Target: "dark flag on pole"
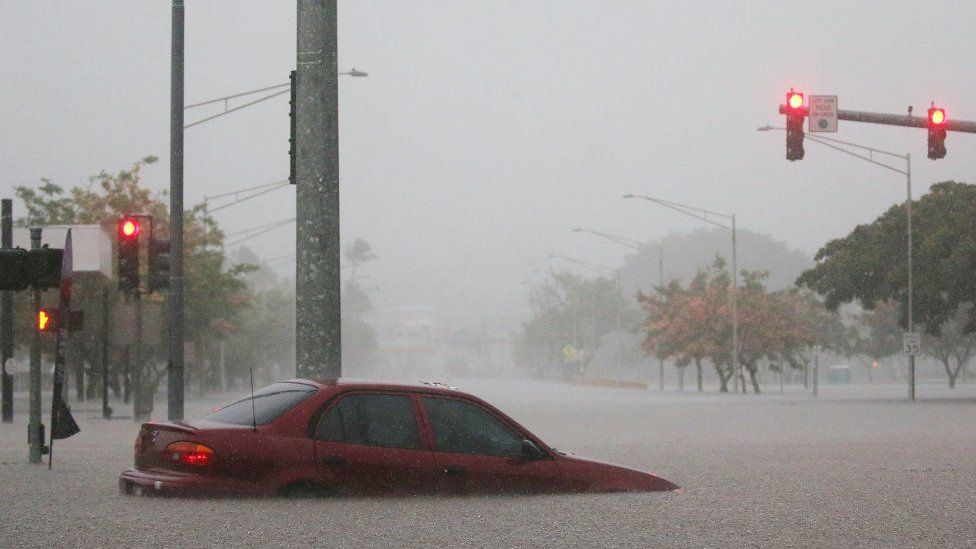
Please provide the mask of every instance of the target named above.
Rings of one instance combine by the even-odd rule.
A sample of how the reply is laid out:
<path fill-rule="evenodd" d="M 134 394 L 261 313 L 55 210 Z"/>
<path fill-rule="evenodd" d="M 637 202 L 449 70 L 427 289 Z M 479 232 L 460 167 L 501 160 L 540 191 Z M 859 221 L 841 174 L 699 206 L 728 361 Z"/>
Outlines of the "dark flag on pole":
<path fill-rule="evenodd" d="M 68 335 L 68 327 L 70 315 L 70 306 L 72 283 L 72 238 L 70 228 L 67 233 L 63 255 L 60 282 L 60 299 L 59 308 L 62 319 L 56 337 L 56 344 L 51 421 L 51 437 L 49 455 L 49 469 L 53 459 L 53 440 L 67 438 L 79 432 L 80 428 L 75 421 L 67 404 L 63 398 L 63 392 L 65 373 L 65 351 Z"/>

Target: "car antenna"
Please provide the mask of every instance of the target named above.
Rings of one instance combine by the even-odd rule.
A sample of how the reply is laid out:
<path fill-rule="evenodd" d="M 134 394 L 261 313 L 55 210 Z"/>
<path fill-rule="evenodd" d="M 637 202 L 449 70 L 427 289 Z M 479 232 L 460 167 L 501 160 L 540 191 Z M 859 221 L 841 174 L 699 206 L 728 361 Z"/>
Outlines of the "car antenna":
<path fill-rule="evenodd" d="M 252 407 L 252 428 L 255 433 L 256 431 L 256 416 L 254 399 L 253 378 L 253 367 L 249 368 L 250 380 L 251 399 Z"/>

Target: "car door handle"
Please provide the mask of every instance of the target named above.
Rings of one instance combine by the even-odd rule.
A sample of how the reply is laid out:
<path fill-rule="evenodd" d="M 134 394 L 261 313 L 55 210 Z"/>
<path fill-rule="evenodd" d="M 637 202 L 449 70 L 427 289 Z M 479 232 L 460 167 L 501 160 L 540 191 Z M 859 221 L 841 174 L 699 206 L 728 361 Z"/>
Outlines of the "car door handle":
<path fill-rule="evenodd" d="M 447 466 L 443 468 L 446 475 L 461 475 L 466 474 L 467 470 L 466 468 L 458 466 Z"/>
<path fill-rule="evenodd" d="M 328 465 L 335 466 L 340 466 L 346 464 L 346 459 L 342 457 L 338 456 L 326 456 L 321 458 L 321 462 Z"/>

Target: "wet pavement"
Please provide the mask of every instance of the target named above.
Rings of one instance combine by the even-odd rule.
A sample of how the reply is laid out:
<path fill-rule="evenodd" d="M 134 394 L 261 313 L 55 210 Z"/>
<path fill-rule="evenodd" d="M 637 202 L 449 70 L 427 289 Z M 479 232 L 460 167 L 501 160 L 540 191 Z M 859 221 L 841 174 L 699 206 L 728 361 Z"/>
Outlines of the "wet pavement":
<path fill-rule="evenodd" d="M 431 546 L 540 547 L 976 547 L 976 383 L 951 390 L 933 383 L 920 386 L 918 403 L 907 402 L 903 386 L 823 387 L 816 401 L 798 387 L 788 387 L 786 394 L 750 396 L 649 390 L 593 388 L 545 382 L 506 380 L 447 380 L 491 401 L 558 449 L 652 471 L 683 486 L 683 493 L 465 497 L 369 498 L 324 500 L 135 498 L 118 495 L 117 474 L 130 465 L 138 425 L 130 419 L 101 420 L 98 404 L 72 403 L 83 432 L 70 439 L 56 442 L 55 469 L 27 464 L 25 395 L 18 394 L 16 423 L 0 425 L 0 547 L 262 547 L 266 546 L 357 547 Z M 239 394 L 189 402 L 186 415 L 193 418 Z M 156 415 L 165 416 L 165 395 L 159 395 Z"/>

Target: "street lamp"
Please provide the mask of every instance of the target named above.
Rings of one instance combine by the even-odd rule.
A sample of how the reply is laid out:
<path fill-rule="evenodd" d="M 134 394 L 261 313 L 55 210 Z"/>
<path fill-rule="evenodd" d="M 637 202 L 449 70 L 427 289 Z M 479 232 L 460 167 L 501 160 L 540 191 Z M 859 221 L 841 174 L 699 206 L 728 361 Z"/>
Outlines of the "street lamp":
<path fill-rule="evenodd" d="M 291 82 L 279 84 L 246 91 L 212 99 L 191 104 L 184 107 L 184 111 L 194 108 L 213 104 L 223 102 L 224 106 L 224 111 L 216 114 L 193 122 L 184 126 L 184 129 L 192 127 L 246 108 L 284 94 L 289 93 L 290 89 L 281 89 L 291 87 Z M 272 93 L 233 108 L 229 108 L 229 100 L 273 90 L 277 90 Z M 338 75 L 345 75 L 353 77 L 367 77 L 368 73 L 357 69 L 354 67 L 345 72 L 339 72 Z"/>
<path fill-rule="evenodd" d="M 738 322 L 737 297 L 738 290 L 737 253 L 737 241 L 736 218 L 734 214 L 726 214 L 643 195 L 626 194 L 622 197 L 626 199 L 635 198 L 640 198 L 657 204 L 730 231 L 731 235 L 733 290 L 731 294 L 733 339 L 732 344 L 732 360 L 733 374 L 741 380 L 743 393 L 746 393 L 745 379 L 741 371 L 739 360 Z M 708 216 L 724 218 L 730 221 L 730 225 L 719 222 Z"/>
<path fill-rule="evenodd" d="M 642 246 L 646 246 L 648 243 L 625 237 L 583 228 L 577 227 L 572 229 L 573 232 L 585 232 L 605 239 L 635 251 L 638 251 Z M 658 255 L 659 277 L 659 286 L 663 288 L 664 284 L 663 267 L 663 248 L 659 246 Z M 659 359 L 659 391 L 664 392 L 664 359 Z M 622 286 L 620 272 L 618 271 L 617 279 L 618 289 Z M 618 315 L 618 330 L 619 328 L 619 313 Z"/>
<path fill-rule="evenodd" d="M 866 146 L 823 136 L 806 135 L 806 138 L 814 142 L 906 176 L 907 250 L 908 312 L 907 310 L 908 334 L 914 334 L 913 315 L 913 256 L 912 233 L 912 201 L 911 178 L 911 154 L 907 153 L 903 155 Z M 915 378 L 915 352 L 909 352 L 909 396 L 911 400 L 915 400 L 916 387 Z M 901 159 L 905 161 L 905 169 L 903 170 L 878 161 L 873 158 L 874 153 Z M 768 125 L 757 128 L 757 131 L 784 130 L 786 128 Z M 867 151 L 867 156 L 850 151 L 832 143 Z"/>

